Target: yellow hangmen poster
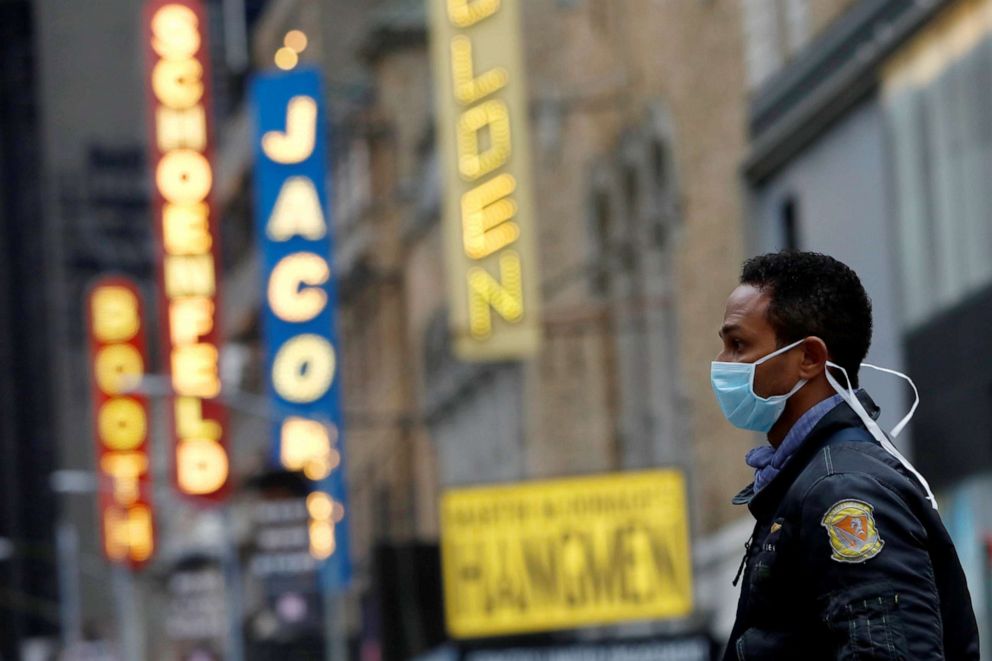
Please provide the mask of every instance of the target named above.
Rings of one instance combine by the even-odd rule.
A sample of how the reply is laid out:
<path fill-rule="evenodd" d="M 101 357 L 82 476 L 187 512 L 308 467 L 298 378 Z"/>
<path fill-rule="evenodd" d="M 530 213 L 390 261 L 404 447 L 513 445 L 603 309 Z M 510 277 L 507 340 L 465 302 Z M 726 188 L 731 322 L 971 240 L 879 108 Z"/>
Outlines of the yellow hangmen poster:
<path fill-rule="evenodd" d="M 449 633 L 455 638 L 473 638 L 546 631 L 638 620 L 679 618 L 691 614 L 693 589 L 685 486 L 682 471 L 667 469 L 447 491 L 441 498 L 441 546 L 446 618 Z"/>

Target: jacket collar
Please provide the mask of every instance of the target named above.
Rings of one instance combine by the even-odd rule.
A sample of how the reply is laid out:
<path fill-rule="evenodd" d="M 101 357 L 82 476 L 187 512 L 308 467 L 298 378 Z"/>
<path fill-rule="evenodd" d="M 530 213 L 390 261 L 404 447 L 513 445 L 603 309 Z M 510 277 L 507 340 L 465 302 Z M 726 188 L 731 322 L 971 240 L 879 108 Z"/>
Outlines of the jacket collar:
<path fill-rule="evenodd" d="M 845 402 L 842 402 L 822 417 L 779 473 L 760 491 L 756 493 L 753 482 L 740 491 L 732 500 L 733 504 L 746 504 L 756 519 L 761 520 L 773 514 L 785 493 L 806 466 L 834 433 L 842 429 L 863 425 L 856 412 Z M 864 390 L 858 390 L 856 394 L 872 420 L 878 418 L 880 409 Z"/>

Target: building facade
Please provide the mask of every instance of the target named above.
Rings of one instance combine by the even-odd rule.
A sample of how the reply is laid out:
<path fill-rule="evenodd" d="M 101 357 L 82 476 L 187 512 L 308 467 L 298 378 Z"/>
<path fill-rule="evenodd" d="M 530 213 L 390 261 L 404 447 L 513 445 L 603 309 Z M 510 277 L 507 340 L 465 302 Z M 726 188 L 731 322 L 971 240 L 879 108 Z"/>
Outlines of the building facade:
<path fill-rule="evenodd" d="M 353 413 L 350 477 L 358 558 L 384 538 L 438 542 L 438 494 L 453 487 L 675 466 L 689 473 L 696 554 L 697 610 L 675 630 L 707 630 L 717 639 L 728 632 L 735 598 L 730 583 L 749 524 L 728 500 L 749 478 L 740 456 L 755 440 L 726 426 L 714 403 L 707 377 L 725 297 L 735 284 L 744 249 L 738 167 L 745 153 L 745 90 L 743 13 L 739 4 L 556 2 L 520 3 L 540 279 L 541 349 L 531 360 L 468 364 L 455 358 L 444 280 L 453 276 L 446 264 L 440 187 L 444 182 L 429 87 L 447 72 L 432 69 L 426 11 L 420 2 L 388 2 L 369 15 L 364 47 L 370 92 L 367 103 L 343 115 L 351 136 L 338 144 L 335 186 L 338 192 L 339 262 L 345 284 L 346 405 Z M 380 632 L 354 621 L 367 649 L 380 649 Z M 665 623 L 622 629 L 623 635 L 673 629 Z"/>
<path fill-rule="evenodd" d="M 525 359 L 470 363 L 456 357 L 444 222 L 445 167 L 436 122 L 439 68 L 434 65 L 428 5 L 419 0 L 207 1 L 217 149 L 212 203 L 221 221 L 222 365 L 234 494 L 228 505 L 197 509 L 172 493 L 164 385 L 152 378 L 155 495 L 160 542 L 155 559 L 140 575 L 112 570 L 102 561 L 92 486 L 70 480 L 51 503 L 80 539 L 72 561 L 82 619 L 61 621 L 66 639 L 112 639 L 153 659 L 200 652 L 246 658 L 319 653 L 321 632 L 345 640 L 352 659 L 411 658 L 444 647 L 439 550 L 441 493 L 460 487 L 676 466 L 687 474 L 695 583 L 692 615 L 675 621 L 635 622 L 583 632 L 588 641 L 701 632 L 720 642 L 729 632 L 737 596 L 730 584 L 750 528 L 749 514 L 728 501 L 751 478 L 742 455 L 762 439 L 730 428 L 718 411 L 708 380 L 724 303 L 745 256 L 784 247 L 823 250 L 856 268 L 875 302 L 875 338 L 869 360 L 916 376 L 924 400 L 910 434 L 899 438 L 944 495 L 946 520 L 959 543 L 983 621 L 987 572 L 983 542 L 988 481 L 982 439 L 987 385 L 973 368 L 989 291 L 985 114 L 989 11 L 979 0 L 909 3 L 886 0 L 751 0 L 704 2 L 652 0 L 518 0 L 525 103 L 540 309 L 540 350 Z M 272 434 L 265 401 L 261 268 L 254 237 L 250 115 L 244 84 L 249 73 L 270 68 L 292 29 L 307 34 L 298 59 L 323 71 L 331 142 L 331 196 L 340 315 L 353 583 L 334 606 L 335 621 L 295 628 L 249 567 L 250 510 L 260 498 L 300 491 L 290 477 L 268 474 Z M 38 63 L 45 249 L 52 279 L 48 290 L 55 400 L 52 466 L 34 467 L 93 473 L 89 402 L 82 302 L 86 281 L 110 269 L 136 277 L 152 311 L 155 289 L 140 6 L 123 0 L 96 9 L 40 0 L 33 4 Z M 189 636 L 168 622 L 198 576 L 221 614 Z M 908 406 L 899 383 L 867 377 L 890 427 Z M 0 191 L 5 224 L 16 192 Z M 3 428 L 5 449 L 24 433 Z M 9 288 L 0 288 L 0 305 L 14 305 Z M 54 601 L 53 584 L 38 591 Z"/>
<path fill-rule="evenodd" d="M 31 342 L 33 334 L 48 332 L 55 316 L 46 303 L 51 282 L 46 276 L 45 235 L 34 222 L 41 214 L 43 198 L 40 182 L 40 89 L 33 43 L 38 31 L 30 2 L 7 2 L 0 6 L 0 162 L 0 366 L 0 465 L 0 594 L 0 656 L 4 658 L 18 658 L 38 642 L 53 638 L 61 618 L 57 600 L 55 539 L 56 497 L 46 489 L 36 496 L 31 493 L 32 486 L 46 483 L 57 462 L 56 432 L 51 422 L 51 410 L 56 407 L 53 371 L 47 344 Z"/>
<path fill-rule="evenodd" d="M 989 2 L 916 3 L 861 2 L 828 24 L 824 32 L 754 91 L 749 110 L 750 146 L 744 169 L 749 191 L 748 249 L 751 253 L 785 246 L 833 253 L 858 271 L 874 303 L 875 334 L 867 361 L 909 373 L 919 390 L 920 405 L 908 430 L 896 441 L 935 488 L 945 524 L 954 538 L 971 587 L 973 603 L 983 633 L 988 632 L 988 498 L 987 443 L 984 437 L 987 383 L 976 363 L 975 331 L 988 311 L 990 239 L 985 181 L 989 156 L 986 84 L 978 82 L 989 73 Z M 899 379 L 866 374 L 866 386 L 883 408 L 882 427 L 891 428 L 911 407 L 914 395 Z"/>

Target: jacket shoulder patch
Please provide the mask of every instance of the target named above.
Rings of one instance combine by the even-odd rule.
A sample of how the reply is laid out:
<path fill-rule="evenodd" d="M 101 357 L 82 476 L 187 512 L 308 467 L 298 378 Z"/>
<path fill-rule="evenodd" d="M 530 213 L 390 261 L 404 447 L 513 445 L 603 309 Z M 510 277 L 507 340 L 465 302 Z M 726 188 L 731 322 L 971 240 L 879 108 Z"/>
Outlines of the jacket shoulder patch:
<path fill-rule="evenodd" d="M 873 514 L 873 506 L 863 501 L 852 499 L 847 499 L 838 502 L 828 509 L 820 524 L 826 529 L 832 551 L 831 559 L 844 563 L 861 563 L 878 555 L 884 546 L 884 542 L 879 535 Z"/>

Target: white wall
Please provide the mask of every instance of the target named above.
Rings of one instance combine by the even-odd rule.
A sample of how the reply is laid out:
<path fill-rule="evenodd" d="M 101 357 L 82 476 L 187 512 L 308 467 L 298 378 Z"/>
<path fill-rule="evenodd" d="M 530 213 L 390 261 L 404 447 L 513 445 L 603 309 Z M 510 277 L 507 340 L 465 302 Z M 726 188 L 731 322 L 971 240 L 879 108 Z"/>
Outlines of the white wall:
<path fill-rule="evenodd" d="M 747 227 L 746 245 L 749 256 L 782 248 L 784 238 L 779 217 L 782 203 L 790 194 L 796 200 L 800 243 L 799 248 L 829 254 L 849 265 L 858 273 L 873 303 L 874 335 L 866 362 L 903 371 L 896 252 L 897 242 L 892 232 L 892 212 L 881 113 L 873 99 L 854 110 L 751 195 Z M 911 392 L 901 379 L 862 369 L 862 383 L 882 409 L 882 426 L 888 430 L 906 413 L 912 402 Z M 897 445 L 908 452 L 908 430 L 898 438 Z"/>

